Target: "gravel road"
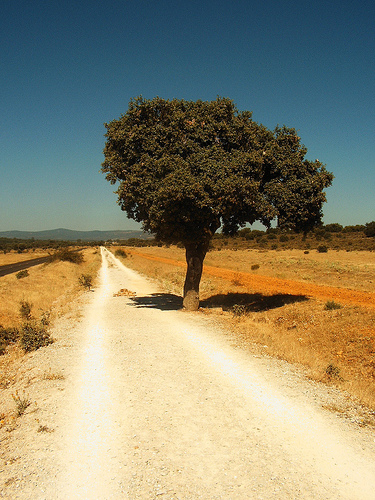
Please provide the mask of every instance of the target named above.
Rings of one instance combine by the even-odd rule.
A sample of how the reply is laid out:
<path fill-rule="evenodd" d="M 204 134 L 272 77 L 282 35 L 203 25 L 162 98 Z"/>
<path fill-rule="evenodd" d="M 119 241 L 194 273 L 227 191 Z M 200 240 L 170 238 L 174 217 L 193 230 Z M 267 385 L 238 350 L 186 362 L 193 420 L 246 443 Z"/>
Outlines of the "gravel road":
<path fill-rule="evenodd" d="M 165 499 L 171 500 L 322 499 L 373 500 L 375 496 L 375 444 L 373 431 L 359 427 L 322 407 L 333 394 L 331 389 L 307 380 L 298 370 L 278 360 L 251 354 L 238 346 L 234 335 L 224 331 L 210 318 L 201 313 L 188 313 L 176 310 L 152 283 L 125 267 L 103 247 L 103 261 L 98 288 L 84 294 L 71 314 L 60 319 L 54 332 L 55 343 L 30 355 L 22 368 L 29 376 L 28 396 L 33 402 L 14 430 L 2 438 L 3 453 L 1 498 L 50 500 Z M 117 294 L 121 288 L 137 293 L 133 298 L 126 292 Z"/>

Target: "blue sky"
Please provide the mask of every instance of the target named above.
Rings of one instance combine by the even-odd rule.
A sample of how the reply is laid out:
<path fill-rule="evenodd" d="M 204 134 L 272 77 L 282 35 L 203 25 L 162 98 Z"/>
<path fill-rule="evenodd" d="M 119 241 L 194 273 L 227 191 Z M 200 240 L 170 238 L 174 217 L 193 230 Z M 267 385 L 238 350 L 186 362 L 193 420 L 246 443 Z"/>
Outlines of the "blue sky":
<path fill-rule="evenodd" d="M 324 207 L 324 223 L 338 222 L 344 225 L 363 224 L 375 219 L 375 28 L 375 4 L 371 1 L 236 1 L 122 0 L 34 1 L 3 0 L 0 9 L 0 102 L 1 117 L 0 150 L 0 230 L 41 230 L 61 227 L 80 230 L 131 229 L 140 227 L 126 217 L 116 203 L 114 189 L 100 172 L 103 156 L 105 124 L 126 112 L 130 98 L 135 96 L 213 100 L 219 95 L 233 99 L 238 109 L 252 111 L 254 120 L 272 129 L 278 124 L 296 128 L 308 150 L 307 158 L 322 161 L 335 176 L 333 186 L 327 190 L 328 203 Z"/>

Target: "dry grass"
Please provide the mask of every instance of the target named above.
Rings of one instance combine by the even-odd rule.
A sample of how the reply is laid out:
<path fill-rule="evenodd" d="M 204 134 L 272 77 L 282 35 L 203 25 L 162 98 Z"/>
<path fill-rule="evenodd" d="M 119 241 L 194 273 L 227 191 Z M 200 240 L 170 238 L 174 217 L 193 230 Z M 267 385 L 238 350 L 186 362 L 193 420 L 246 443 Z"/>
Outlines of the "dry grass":
<path fill-rule="evenodd" d="M 247 348 L 257 348 L 268 354 L 302 366 L 313 379 L 340 386 L 371 408 L 375 408 L 375 302 L 368 301 L 367 308 L 356 304 L 357 292 L 370 292 L 370 300 L 375 290 L 375 252 L 330 252 L 324 255 L 313 251 L 305 255 L 302 250 L 274 251 L 263 251 L 251 250 L 243 251 L 223 250 L 208 253 L 205 263 L 206 267 L 201 284 L 201 296 L 203 311 L 221 319 L 236 333 L 237 344 Z M 166 291 L 180 295 L 185 275 L 184 250 L 173 247 L 127 249 L 126 265 L 159 280 Z M 306 288 L 306 283 L 312 285 L 330 286 L 333 294 L 337 291 L 338 297 L 329 298 L 344 307 L 338 309 L 326 309 L 326 301 L 321 297 L 308 297 L 299 291 Z M 277 286 L 281 286 L 283 280 L 293 280 L 293 293 L 277 293 Z M 345 292 L 348 302 L 340 304 L 340 295 Z M 253 282 L 247 278 L 249 273 L 257 277 Z M 271 278 L 277 278 L 273 287 Z M 144 255 L 157 260 L 144 259 Z M 215 275 L 210 266 L 218 270 Z M 250 268 L 257 264 L 259 269 Z"/>
<path fill-rule="evenodd" d="M 41 257 L 49 256 L 49 252 L 38 250 L 36 251 L 27 251 L 20 253 L 13 251 L 8 252 L 5 254 L 0 252 L 0 266 L 16 263 Z"/>
<path fill-rule="evenodd" d="M 92 248 L 84 250 L 84 262 L 78 265 L 68 262 L 57 261 L 29 268 L 29 276 L 20 280 L 16 278 L 15 273 L 0 277 L 0 299 L 1 303 L 0 316 L 0 324 L 5 327 L 18 326 L 20 316 L 19 310 L 21 301 L 26 301 L 32 305 L 32 314 L 37 320 L 44 312 L 52 310 L 56 314 L 64 303 L 73 299 L 76 294 L 80 292 L 79 277 L 83 273 L 90 273 L 95 275 L 100 264 L 100 254 Z"/>
<path fill-rule="evenodd" d="M 53 323 L 54 318 L 63 313 L 69 305 L 83 290 L 79 283 L 79 276 L 83 273 L 89 273 L 95 276 L 100 266 L 101 260 L 100 254 L 97 249 L 89 248 L 84 250 L 84 262 L 80 264 L 58 261 L 29 268 L 29 276 L 19 281 L 14 274 L 7 275 L 0 278 L 0 325 L 7 327 L 17 327 L 21 324 L 20 305 L 22 301 L 32 304 L 31 314 L 36 320 L 40 320 L 45 313 L 50 313 L 50 319 Z M 21 369 L 24 356 L 24 352 L 19 345 L 8 347 L 8 352 L 0 358 L 0 388 L 4 389 L 10 387 L 22 377 Z"/>

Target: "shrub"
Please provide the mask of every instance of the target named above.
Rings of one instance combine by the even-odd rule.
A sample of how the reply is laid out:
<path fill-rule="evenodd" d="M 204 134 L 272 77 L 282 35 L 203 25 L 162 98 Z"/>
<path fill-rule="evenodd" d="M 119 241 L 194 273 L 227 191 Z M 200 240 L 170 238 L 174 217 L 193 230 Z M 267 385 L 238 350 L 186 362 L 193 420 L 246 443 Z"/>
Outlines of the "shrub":
<path fill-rule="evenodd" d="M 309 254 L 309 250 L 305 250 L 304 253 L 305 254 Z"/>
<path fill-rule="evenodd" d="M 54 254 L 51 258 L 52 261 L 55 260 L 65 261 L 77 264 L 79 264 L 83 262 L 83 255 L 77 251 L 73 251 L 68 249 L 62 249 Z"/>
<path fill-rule="evenodd" d="M 366 227 L 364 231 L 365 235 L 368 237 L 375 237 L 375 221 L 373 221 L 369 223 L 366 223 Z"/>
<path fill-rule="evenodd" d="M 327 253 L 328 251 L 328 250 L 327 246 L 323 245 L 319 245 L 317 248 L 318 253 Z"/>
<path fill-rule="evenodd" d="M 344 227 L 340 224 L 336 223 L 330 223 L 332 224 L 328 224 L 325 226 L 325 230 L 331 233 L 338 233 L 342 232 L 343 228 Z"/>
<path fill-rule="evenodd" d="M 7 346 L 11 344 L 16 343 L 19 339 L 19 330 L 16 328 L 4 328 L 1 324 L 0 327 L 0 355 L 4 354 Z"/>
<path fill-rule="evenodd" d="M 27 269 L 23 270 L 22 270 L 17 273 L 16 272 L 16 277 L 17 279 L 21 279 L 25 277 L 29 276 L 29 273 Z"/>
<path fill-rule="evenodd" d="M 245 315 L 248 313 L 246 305 L 236 304 L 232 306 L 232 312 L 235 317 L 240 317 Z"/>
<path fill-rule="evenodd" d="M 20 303 L 20 309 L 19 309 L 21 317 L 23 320 L 27 321 L 31 320 L 32 315 L 31 314 L 32 304 L 29 302 L 22 300 Z"/>
<path fill-rule="evenodd" d="M 282 235 L 279 237 L 279 241 L 281 242 L 285 242 L 289 241 L 289 237 L 286 235 Z"/>
<path fill-rule="evenodd" d="M 336 302 L 332 300 L 333 301 L 327 301 L 325 305 L 325 310 L 334 310 L 342 308 L 341 304 L 337 303 Z"/>
<path fill-rule="evenodd" d="M 126 252 L 122 249 L 117 249 L 115 252 L 115 256 L 125 258 L 127 258 L 127 256 Z"/>
<path fill-rule="evenodd" d="M 12 397 L 15 403 L 16 407 L 16 413 L 18 417 L 22 416 L 25 412 L 27 408 L 31 405 L 31 401 L 26 395 L 20 396 L 17 391 L 16 394 L 12 394 Z"/>
<path fill-rule="evenodd" d="M 81 286 L 82 286 L 90 291 L 92 284 L 93 279 L 91 275 L 87 274 L 82 274 L 78 279 Z"/>
<path fill-rule="evenodd" d="M 255 270 L 259 269 L 260 265 L 258 264 L 254 264 L 252 265 L 251 266 L 251 270 Z"/>
<path fill-rule="evenodd" d="M 53 343 L 53 340 L 50 335 L 45 326 L 42 322 L 38 323 L 34 321 L 32 322 L 28 322 L 23 325 L 20 338 L 21 345 L 25 352 L 30 352 Z"/>
<path fill-rule="evenodd" d="M 341 379 L 340 373 L 340 369 L 336 366 L 332 364 L 329 364 L 326 369 L 326 374 L 327 374 L 329 378 L 336 378 Z"/>

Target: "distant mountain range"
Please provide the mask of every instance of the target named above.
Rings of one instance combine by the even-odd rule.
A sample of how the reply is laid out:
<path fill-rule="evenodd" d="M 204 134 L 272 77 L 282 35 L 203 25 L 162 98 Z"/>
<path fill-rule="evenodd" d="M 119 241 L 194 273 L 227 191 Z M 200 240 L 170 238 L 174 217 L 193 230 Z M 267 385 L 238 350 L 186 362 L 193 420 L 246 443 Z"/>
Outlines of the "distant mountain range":
<path fill-rule="evenodd" d="M 132 238 L 148 239 L 152 236 L 142 231 L 126 230 L 115 230 L 101 231 L 97 230 L 91 231 L 78 231 L 61 228 L 57 229 L 41 231 L 0 231 L 0 238 L 34 239 L 37 240 L 52 240 L 75 241 L 79 240 L 84 241 L 92 241 L 125 240 Z"/>

